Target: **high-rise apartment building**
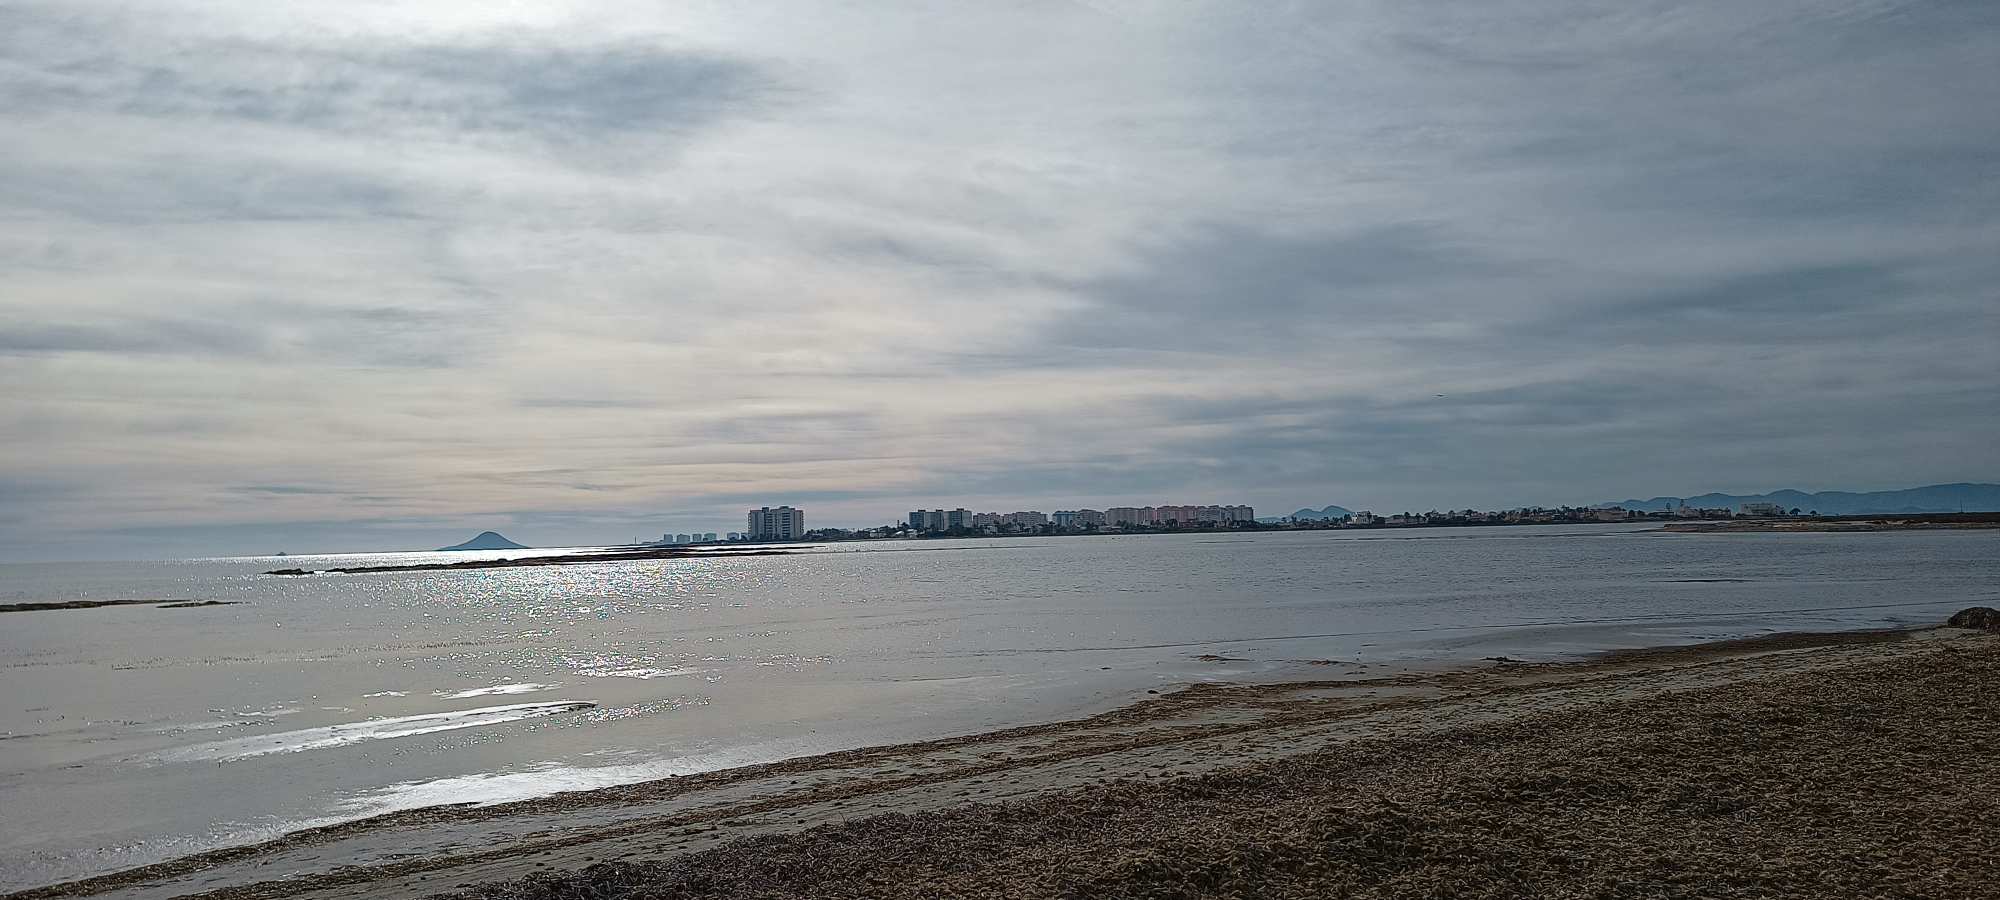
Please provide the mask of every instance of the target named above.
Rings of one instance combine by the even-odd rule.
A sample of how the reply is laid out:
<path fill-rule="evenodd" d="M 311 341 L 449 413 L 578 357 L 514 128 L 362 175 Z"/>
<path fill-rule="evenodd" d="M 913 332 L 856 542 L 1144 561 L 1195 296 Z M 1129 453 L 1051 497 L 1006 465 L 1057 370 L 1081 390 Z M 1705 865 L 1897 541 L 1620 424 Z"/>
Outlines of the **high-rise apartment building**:
<path fill-rule="evenodd" d="M 1105 511 L 1106 520 L 1111 524 L 1120 525 L 1152 525 L 1157 523 L 1156 510 L 1152 507 L 1135 508 L 1131 507 L 1112 507 Z"/>
<path fill-rule="evenodd" d="M 805 531 L 802 510 L 788 506 L 773 508 L 768 506 L 749 511 L 746 537 L 751 540 L 794 540 L 802 537 Z"/>
<path fill-rule="evenodd" d="M 1157 507 L 1116 507 L 1108 509 L 1102 514 L 1106 523 L 1118 525 L 1161 525 L 1176 524 L 1185 526 L 1206 523 L 1255 522 L 1254 508 L 1245 505 L 1211 506 L 1184 506 L 1164 505 Z"/>
<path fill-rule="evenodd" d="M 1208 523 L 1222 523 L 1251 522 L 1255 520 L 1254 509 L 1246 505 L 1230 505 L 1226 506 L 1203 506 L 1194 509 L 1194 521 Z"/>
<path fill-rule="evenodd" d="M 1107 520 L 1106 513 L 1102 511 L 1089 509 L 1079 510 L 1059 510 L 1053 514 L 1053 523 L 1060 528 L 1081 528 L 1089 526 L 1104 526 Z"/>
<path fill-rule="evenodd" d="M 1009 513 L 985 512 L 974 514 L 962 508 L 954 510 L 915 510 L 907 514 L 910 527 L 920 533 L 967 530 L 976 531 L 1038 529 L 1053 522 L 1058 529 L 1069 530 L 1108 526 L 1170 526 L 1187 527 L 1255 523 L 1255 510 L 1247 505 L 1183 505 L 1151 507 L 1113 507 L 1105 510 L 1083 509 L 1057 511 L 1053 517 L 1038 511 L 1020 511 Z"/>
<path fill-rule="evenodd" d="M 912 530 L 924 533 L 969 529 L 974 527 L 974 515 L 964 507 L 952 510 L 915 510 L 908 513 L 908 522 Z"/>

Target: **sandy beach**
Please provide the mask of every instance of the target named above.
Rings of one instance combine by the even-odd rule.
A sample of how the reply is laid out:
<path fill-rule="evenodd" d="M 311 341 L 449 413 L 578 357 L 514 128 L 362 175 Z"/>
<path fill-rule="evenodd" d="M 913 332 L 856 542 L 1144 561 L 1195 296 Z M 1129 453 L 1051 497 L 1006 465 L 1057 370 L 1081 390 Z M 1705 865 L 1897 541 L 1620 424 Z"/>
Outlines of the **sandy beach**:
<path fill-rule="evenodd" d="M 874 748 L 502 805 L 420 809 L 13 896 L 418 897 L 447 893 L 483 898 L 880 896 L 1689 896 L 1991 896 L 2000 883 L 1989 853 L 2000 714 L 2000 635 L 1943 629 L 1798 635 L 1624 653 L 1564 665 L 1496 661 L 1476 669 L 1366 676 L 1329 666 L 1328 680 L 1276 685 L 1205 685 L 1159 694 L 1098 717 L 910 745 Z"/>

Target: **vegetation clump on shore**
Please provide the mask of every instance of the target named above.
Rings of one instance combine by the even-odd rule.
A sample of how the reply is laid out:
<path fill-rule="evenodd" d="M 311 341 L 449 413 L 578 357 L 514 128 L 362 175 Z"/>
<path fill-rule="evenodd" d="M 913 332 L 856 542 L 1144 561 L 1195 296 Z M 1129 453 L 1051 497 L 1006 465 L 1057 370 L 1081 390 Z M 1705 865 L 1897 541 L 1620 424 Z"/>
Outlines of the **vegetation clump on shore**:
<path fill-rule="evenodd" d="M 1990 607 L 1979 606 L 1967 608 L 1955 614 L 1946 622 L 1951 627 L 2000 632 L 2000 611 Z"/>
<path fill-rule="evenodd" d="M 1831 672 L 1787 675 L 1411 738 L 1388 739 L 1196 777 L 1120 782 L 1027 801 L 858 819 L 792 834 L 750 838 L 702 853 L 650 864 L 617 863 L 476 888 L 460 897 L 501 900 L 817 897 L 1618 897 L 2000 897 L 2000 867 L 1989 865 L 1993 824 L 2000 815 L 2000 673 L 2000 640 L 1977 639 L 1913 656 Z"/>

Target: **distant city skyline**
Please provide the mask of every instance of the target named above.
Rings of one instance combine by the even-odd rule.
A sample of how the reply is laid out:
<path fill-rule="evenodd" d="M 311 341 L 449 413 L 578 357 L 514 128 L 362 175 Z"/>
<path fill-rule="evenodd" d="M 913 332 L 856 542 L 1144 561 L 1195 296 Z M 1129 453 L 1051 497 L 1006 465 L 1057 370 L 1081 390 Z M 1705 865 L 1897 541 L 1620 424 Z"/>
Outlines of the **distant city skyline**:
<path fill-rule="evenodd" d="M 1741 496 L 1710 492 L 1582 503 L 1533 503 L 1487 508 L 1468 506 L 1419 507 L 1345 508 L 1332 504 L 1261 515 L 1249 505 L 1168 505 L 1042 510 L 976 511 L 968 507 L 916 509 L 884 522 L 837 523 L 802 529 L 806 535 L 824 530 L 877 532 L 905 529 L 922 535 L 966 531 L 1031 531 L 1052 527 L 1060 532 L 1101 527 L 1289 522 L 1302 513 L 1301 522 L 1343 515 L 1360 524 L 1379 522 L 1395 525 L 1484 517 L 1506 525 L 1540 518 L 1537 514 L 1561 510 L 1602 513 L 1570 517 L 1562 521 L 1617 521 L 1645 514 L 1671 514 L 1669 518 L 1738 513 L 1778 515 L 1791 510 L 1830 515 L 1912 512 L 2000 511 L 2000 483 L 1955 483 L 1876 492 L 1800 492 L 1788 489 Z M 748 539 L 748 532 L 729 532 L 728 540 Z M 753 527 L 760 511 L 751 510 Z M 802 525 L 804 512 L 793 510 Z"/>
<path fill-rule="evenodd" d="M 1119 507 L 1206 496 L 1277 511 L 1332 502 L 1372 510 L 1583 503 L 1693 491 L 1865 490 L 1992 479 L 2000 436 L 2000 176 L 2000 4 L 1918 2 L 1872 14 L 1818 2 L 1619 4 L 1526 0 L 1473 4 L 948 4 L 371 4 L 226 0 L 16 0 L 0 29 L 0 275 L 0 560 L 421 547 L 493 527 L 542 545 L 741 528 L 743 509 L 782 499 L 838 526 L 932 505 L 1053 512 L 1085 496 Z"/>
<path fill-rule="evenodd" d="M 1211 505 L 1116 506 L 1099 509 L 1084 507 L 1057 510 L 1052 514 L 1037 510 L 1018 510 L 1007 513 L 993 511 L 973 512 L 965 507 L 911 511 L 902 516 L 902 522 L 921 532 L 976 530 L 1002 527 L 1033 528 L 1052 524 L 1063 528 L 1074 524 L 1097 525 L 1136 525 L 1252 522 L 1256 519 L 1254 508 L 1247 505 Z"/>
<path fill-rule="evenodd" d="M 1731 495 L 1709 492 L 1616 500 L 1604 497 L 1595 501 L 1520 503 L 1484 507 L 1471 504 L 1353 504 L 1353 512 L 1367 512 L 1384 521 L 1399 521 L 1397 515 L 1422 517 L 1424 513 L 1472 510 L 1494 513 L 1524 510 L 1586 509 L 1609 503 L 1622 504 L 1635 511 L 1656 511 L 1673 508 L 1661 501 L 1684 499 L 1694 508 L 1741 509 L 1743 499 L 1778 497 L 1777 508 L 1798 508 L 1836 515 L 1858 512 L 1935 511 L 2000 511 L 2000 483 L 1973 482 L 1922 486 L 1875 492 L 1828 491 L 1817 496 L 1788 489 Z M 259 556 L 279 552 L 331 553 L 422 550 L 434 545 L 437 540 L 471 528 L 487 529 L 491 524 L 470 523 L 431 525 L 413 522 L 404 524 L 405 543 L 295 543 L 273 549 L 268 542 L 243 541 L 242 545 L 218 551 L 190 552 L 177 557 L 167 552 L 153 556 L 85 554 L 48 559 L 130 559 L 211 556 Z M 581 538 L 549 537 L 546 533 L 522 531 L 511 521 L 500 528 L 523 536 L 524 542 L 534 547 L 603 546 L 627 541 L 652 542 L 644 536 L 655 525 L 669 518 L 692 520 L 694 516 L 641 515 L 647 523 L 640 535 L 597 532 Z M 805 526 L 804 509 L 792 507 L 800 533 L 822 528 L 865 530 L 906 521 L 909 514 L 886 518 L 866 516 Z M 734 530 L 703 533 L 667 531 L 661 541 L 673 544 L 685 535 L 689 540 L 741 539 L 747 532 Z M 1301 505 L 1281 504 L 1259 519 L 1282 519 L 1299 510 L 1324 508 L 1316 502 Z M 1045 513 L 1048 523 L 1056 523 L 1065 512 L 1075 515 L 1077 508 Z M 982 514 L 961 506 L 967 521 L 977 522 Z M 742 521 L 742 507 L 727 515 Z M 1103 514 L 1120 507 L 1086 511 Z M 1002 517 L 1042 511 L 1021 510 Z"/>

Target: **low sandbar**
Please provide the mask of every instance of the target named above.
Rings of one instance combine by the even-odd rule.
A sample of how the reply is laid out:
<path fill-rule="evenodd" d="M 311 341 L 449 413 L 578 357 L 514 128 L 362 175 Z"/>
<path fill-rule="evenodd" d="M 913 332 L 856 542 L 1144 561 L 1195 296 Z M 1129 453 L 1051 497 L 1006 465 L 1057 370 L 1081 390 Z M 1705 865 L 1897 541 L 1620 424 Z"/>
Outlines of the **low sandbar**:
<path fill-rule="evenodd" d="M 1924 530 L 1989 529 L 2000 528 L 2000 513 L 1982 512 L 1978 513 L 1956 513 L 1760 519 L 1700 522 L 1679 522 L 1665 525 L 1661 530 L 1673 533 L 1775 533 L 1798 532 L 1876 532 Z"/>
<path fill-rule="evenodd" d="M 774 556 L 794 554 L 812 548 L 805 546 L 780 548 L 728 549 L 695 549 L 678 547 L 619 550 L 593 553 L 476 560 L 445 563 L 422 563 L 342 567 L 313 570 L 294 568 L 273 570 L 263 574 L 286 576 L 302 576 L 333 573 L 342 574 L 447 570 L 461 570 L 576 565 L 623 561 Z"/>
<path fill-rule="evenodd" d="M 0 613 L 90 609 L 117 606 L 150 605 L 164 609 L 179 609 L 229 605 L 234 605 L 241 601 L 195 600 L 167 600 L 156 598 L 119 598 L 121 599 L 54 601 L 0 604 Z"/>

